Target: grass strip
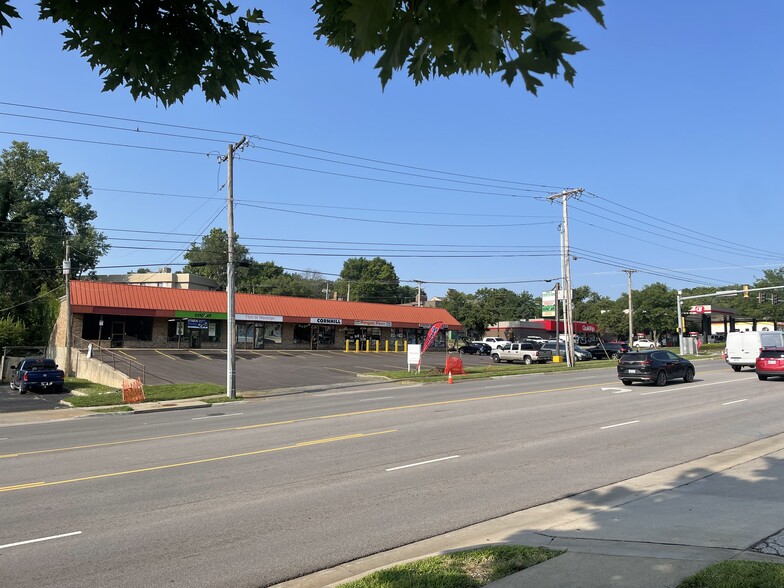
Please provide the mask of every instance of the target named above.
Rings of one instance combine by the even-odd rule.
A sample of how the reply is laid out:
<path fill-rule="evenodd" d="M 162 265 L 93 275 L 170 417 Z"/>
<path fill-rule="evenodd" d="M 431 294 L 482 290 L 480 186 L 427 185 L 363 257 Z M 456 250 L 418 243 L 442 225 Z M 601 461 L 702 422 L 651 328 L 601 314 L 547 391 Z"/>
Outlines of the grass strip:
<path fill-rule="evenodd" d="M 340 588 L 472 588 L 479 587 L 547 560 L 562 553 L 544 548 L 522 546 L 504 545 L 451 553 L 428 558 L 379 570 L 357 580 L 340 585 Z"/>
<path fill-rule="evenodd" d="M 708 567 L 685 579 L 679 584 L 677 588 L 771 588 L 784 586 L 784 565 L 771 562 L 746 561 L 741 560 L 727 560 Z"/>
<path fill-rule="evenodd" d="M 208 383 L 193 383 L 189 384 L 169 384 L 144 387 L 146 402 L 153 402 L 185 399 L 225 394 L 225 386 Z M 124 404 L 121 391 L 110 387 L 97 385 L 81 387 L 72 386 L 70 379 L 65 385 L 71 390 L 75 389 L 86 394 L 85 396 L 70 396 L 67 400 L 73 407 L 85 407 L 119 405 Z"/>

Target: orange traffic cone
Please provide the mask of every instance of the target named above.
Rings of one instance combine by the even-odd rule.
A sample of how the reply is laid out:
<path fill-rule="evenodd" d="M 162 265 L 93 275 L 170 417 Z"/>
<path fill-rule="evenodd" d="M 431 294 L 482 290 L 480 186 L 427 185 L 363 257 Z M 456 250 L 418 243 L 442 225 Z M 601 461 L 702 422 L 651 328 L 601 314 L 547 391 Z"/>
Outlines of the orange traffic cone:
<path fill-rule="evenodd" d="M 448 374 L 448 379 L 447 383 L 449 384 L 453 384 L 454 382 L 453 380 L 451 371 L 449 371 Z"/>

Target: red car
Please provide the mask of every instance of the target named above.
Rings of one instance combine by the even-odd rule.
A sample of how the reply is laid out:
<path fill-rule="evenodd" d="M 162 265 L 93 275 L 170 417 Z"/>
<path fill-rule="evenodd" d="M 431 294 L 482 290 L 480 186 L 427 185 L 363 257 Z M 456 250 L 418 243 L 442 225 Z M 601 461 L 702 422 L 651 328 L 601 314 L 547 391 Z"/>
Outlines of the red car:
<path fill-rule="evenodd" d="M 756 370 L 759 380 L 766 380 L 770 377 L 784 377 L 784 347 L 767 347 L 761 349 L 759 355 L 756 360 Z"/>

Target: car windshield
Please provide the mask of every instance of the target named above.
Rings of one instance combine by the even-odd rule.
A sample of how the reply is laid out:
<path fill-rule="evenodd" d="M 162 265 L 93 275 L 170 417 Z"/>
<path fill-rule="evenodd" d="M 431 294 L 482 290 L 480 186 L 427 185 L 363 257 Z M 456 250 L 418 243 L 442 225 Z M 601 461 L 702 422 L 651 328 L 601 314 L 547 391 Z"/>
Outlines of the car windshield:
<path fill-rule="evenodd" d="M 774 350 L 768 349 L 763 349 L 760 353 L 759 358 L 784 358 L 784 350 L 780 350 L 778 349 Z"/>
<path fill-rule="evenodd" d="M 624 362 L 637 362 L 646 361 L 650 359 L 650 355 L 642 353 L 627 353 L 622 356 L 621 360 Z"/>

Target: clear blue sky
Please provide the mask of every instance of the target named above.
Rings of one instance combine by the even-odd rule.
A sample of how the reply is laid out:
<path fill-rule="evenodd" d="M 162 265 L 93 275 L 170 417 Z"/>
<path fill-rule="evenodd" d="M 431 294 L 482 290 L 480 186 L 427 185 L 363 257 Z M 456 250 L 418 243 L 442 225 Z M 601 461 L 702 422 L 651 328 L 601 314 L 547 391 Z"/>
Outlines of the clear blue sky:
<path fill-rule="evenodd" d="M 784 53 L 779 35 L 784 27 L 784 3 L 779 0 L 607 2 L 605 30 L 583 15 L 572 19 L 573 32 L 590 49 L 571 61 L 578 71 L 574 88 L 560 79 L 547 79 L 537 98 L 496 78 L 477 76 L 440 79 L 418 86 L 399 73 L 382 92 L 371 58 L 357 63 L 312 37 L 315 18 L 307 2 L 260 2 L 279 61 L 275 82 L 245 86 L 238 97 L 214 106 L 192 91 L 183 104 L 165 109 L 146 99 L 135 103 L 125 89 L 103 94 L 99 77 L 76 52 L 62 53 L 58 26 L 36 20 L 32 2 L 19 7 L 24 17 L 0 38 L 0 148 L 17 139 L 46 150 L 68 173 L 87 172 L 94 191 L 90 201 L 113 248 L 100 264 L 99 273 L 124 273 L 139 267 L 180 266 L 186 245 L 214 226 L 226 228 L 226 166 L 216 158 L 246 133 L 253 147 L 240 152 L 235 164 L 235 230 L 255 259 L 336 277 L 347 257 L 378 255 L 392 261 L 401 280 L 424 280 L 428 296 L 442 296 L 449 287 L 469 293 L 484 285 L 541 293 L 560 275 L 559 238 L 560 206 L 545 199 L 565 187 L 581 187 L 591 194 L 569 202 L 573 282 L 614 298 L 627 290 L 625 268 L 636 269 L 634 288 L 660 280 L 674 288 L 752 282 L 767 268 L 784 267 L 782 176 L 784 168 Z M 89 116 L 44 110 L 74 111 Z"/>

